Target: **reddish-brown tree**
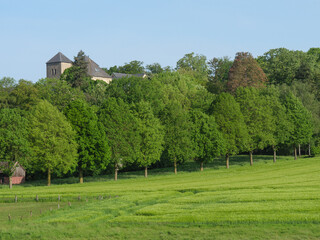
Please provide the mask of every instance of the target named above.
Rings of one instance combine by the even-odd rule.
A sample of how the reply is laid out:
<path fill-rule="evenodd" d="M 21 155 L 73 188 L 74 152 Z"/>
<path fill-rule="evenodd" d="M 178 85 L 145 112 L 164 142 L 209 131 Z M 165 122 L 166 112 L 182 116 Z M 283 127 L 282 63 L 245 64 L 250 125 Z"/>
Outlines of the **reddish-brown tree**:
<path fill-rule="evenodd" d="M 267 78 L 265 74 L 257 62 L 250 53 L 246 52 L 238 52 L 236 56 L 232 66 L 229 71 L 229 77 L 227 87 L 230 92 L 234 92 L 239 87 L 254 87 L 259 88 L 264 86 L 267 80 Z"/>

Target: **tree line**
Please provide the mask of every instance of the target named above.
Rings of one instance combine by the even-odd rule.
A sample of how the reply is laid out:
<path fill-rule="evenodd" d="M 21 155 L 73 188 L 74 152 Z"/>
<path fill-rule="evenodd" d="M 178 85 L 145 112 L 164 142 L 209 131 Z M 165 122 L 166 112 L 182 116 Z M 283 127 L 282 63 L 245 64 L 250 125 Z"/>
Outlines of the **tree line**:
<path fill-rule="evenodd" d="M 273 152 L 275 163 L 277 151 L 294 154 L 295 159 L 300 156 L 302 149 L 307 149 L 307 155 L 319 153 L 320 48 L 312 48 L 308 52 L 294 51 L 280 48 L 271 50 L 255 59 L 250 53 L 238 52 L 233 61 L 226 57 L 208 60 L 205 56 L 191 53 L 178 60 L 176 68 L 163 67 L 158 63 L 151 64 L 144 68 L 142 62 L 134 61 L 119 67 L 115 66 L 104 70 L 110 73 L 120 70 L 124 73 L 135 73 L 148 72 L 148 78 L 128 77 L 113 80 L 109 85 L 99 80 L 94 82 L 87 74 L 87 65 L 82 51 L 75 57 L 73 66 L 65 71 L 59 79 L 41 79 L 35 83 L 24 80 L 17 81 L 6 76 L 0 80 L 0 161 L 9 163 L 1 166 L 1 170 L 11 178 L 14 165 L 17 161 L 26 168 L 29 177 L 33 177 L 42 172 L 47 174 L 48 184 L 51 185 L 51 175 L 60 176 L 70 176 L 76 173 L 82 184 L 84 176 L 96 175 L 114 171 L 114 177 L 116 181 L 120 170 L 124 168 L 136 169 L 145 168 L 145 177 L 149 176 L 147 168 L 172 165 L 176 174 L 178 166 L 190 160 L 198 162 L 202 171 L 205 163 L 223 155 L 229 169 L 229 157 L 241 153 L 248 153 L 251 166 L 253 162 L 253 154 L 258 151 Z"/>

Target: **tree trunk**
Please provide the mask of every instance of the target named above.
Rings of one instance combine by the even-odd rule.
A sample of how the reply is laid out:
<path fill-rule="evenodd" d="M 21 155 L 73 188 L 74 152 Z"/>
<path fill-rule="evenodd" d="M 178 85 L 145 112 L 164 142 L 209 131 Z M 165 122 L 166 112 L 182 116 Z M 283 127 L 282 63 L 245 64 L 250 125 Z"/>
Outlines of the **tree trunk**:
<path fill-rule="evenodd" d="M 81 185 L 83 182 L 83 170 L 80 166 L 79 171 L 79 179 Z"/>
<path fill-rule="evenodd" d="M 276 163 L 276 150 L 274 146 L 273 147 L 273 152 L 274 150 L 273 158 L 273 162 Z"/>
<path fill-rule="evenodd" d="M 252 167 L 253 163 L 253 155 L 252 151 L 249 152 L 250 158 L 250 164 Z"/>
<path fill-rule="evenodd" d="M 12 176 L 9 176 L 9 188 L 12 189 Z"/>
<path fill-rule="evenodd" d="M 308 147 L 308 155 L 311 156 L 311 144 L 309 142 Z"/>
<path fill-rule="evenodd" d="M 227 152 L 226 157 L 226 168 L 229 169 L 229 155 Z"/>
<path fill-rule="evenodd" d="M 146 165 L 145 170 L 145 174 L 144 175 L 146 179 L 148 176 L 148 169 Z"/>
<path fill-rule="evenodd" d="M 114 180 L 117 181 L 118 171 L 117 165 L 115 168 L 115 173 Z"/>
<path fill-rule="evenodd" d="M 46 185 L 51 186 L 51 171 L 49 167 L 48 170 L 48 184 Z"/>
<path fill-rule="evenodd" d="M 298 148 L 294 147 L 294 160 L 297 160 L 297 149 Z"/>
<path fill-rule="evenodd" d="M 301 147 L 299 143 L 298 148 L 299 157 L 301 157 Z"/>
<path fill-rule="evenodd" d="M 174 160 L 174 173 L 177 174 L 177 166 L 176 157 Z"/>
<path fill-rule="evenodd" d="M 203 171 L 204 170 L 203 165 L 203 161 L 201 161 L 200 166 L 200 171 Z"/>

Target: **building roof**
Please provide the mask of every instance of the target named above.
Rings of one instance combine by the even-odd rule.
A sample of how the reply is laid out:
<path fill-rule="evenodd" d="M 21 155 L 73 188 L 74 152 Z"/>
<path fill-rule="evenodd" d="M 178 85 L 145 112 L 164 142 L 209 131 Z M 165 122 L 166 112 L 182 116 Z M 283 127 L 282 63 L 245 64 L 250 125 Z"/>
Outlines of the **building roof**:
<path fill-rule="evenodd" d="M 118 73 L 114 72 L 113 74 L 112 72 L 112 78 L 119 78 L 128 77 L 132 76 L 132 74 Z"/>
<path fill-rule="evenodd" d="M 60 52 L 58 52 L 55 56 L 50 59 L 46 64 L 54 63 L 58 63 L 62 62 L 67 63 L 74 63 L 69 59 L 65 56 L 65 55 Z"/>
<path fill-rule="evenodd" d="M 1 168 L 8 168 L 9 164 L 8 162 L 0 162 L 0 173 L 3 173 L 3 169 L 2 171 Z M 15 162 L 15 163 L 12 168 L 13 169 L 19 167 L 20 167 L 25 171 L 26 171 L 20 164 L 19 162 Z"/>
<path fill-rule="evenodd" d="M 102 69 L 100 68 L 98 64 L 97 64 L 91 59 L 87 56 L 85 56 L 85 61 L 88 62 L 88 75 L 92 77 L 98 77 L 107 78 L 111 78 L 111 76 Z"/>
<path fill-rule="evenodd" d="M 117 80 L 117 78 L 130 77 L 134 76 L 136 77 L 140 77 L 144 78 L 146 75 L 145 73 L 137 74 L 132 74 L 118 73 L 114 72 L 113 74 L 112 72 L 112 78 L 116 78 Z"/>

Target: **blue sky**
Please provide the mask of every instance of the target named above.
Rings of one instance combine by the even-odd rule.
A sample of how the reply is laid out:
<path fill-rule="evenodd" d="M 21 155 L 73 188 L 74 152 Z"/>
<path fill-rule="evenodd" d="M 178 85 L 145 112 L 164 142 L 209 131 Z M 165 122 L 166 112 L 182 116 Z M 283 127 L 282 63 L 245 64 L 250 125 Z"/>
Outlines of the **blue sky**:
<path fill-rule="evenodd" d="M 0 78 L 7 76 L 20 80 L 21 78 L 35 82 L 39 79 L 45 77 L 45 63 L 59 51 L 63 53 L 72 60 L 79 50 L 83 51 L 102 67 L 109 67 L 115 65 L 121 65 L 132 60 L 142 61 L 146 64 L 158 62 L 162 65 L 175 67 L 177 61 L 187 53 L 193 52 L 204 55 L 208 58 L 227 56 L 234 58 L 236 52 L 243 51 L 251 52 L 255 56 L 261 55 L 270 49 L 282 47 L 294 50 L 301 50 L 305 51 L 312 47 L 319 47 L 320 33 L 320 1 L 316 0 L 276 0 L 261 1 L 255 0 L 122 0 L 56 0 L 52 1 L 42 0 L 0 0 Z"/>

